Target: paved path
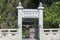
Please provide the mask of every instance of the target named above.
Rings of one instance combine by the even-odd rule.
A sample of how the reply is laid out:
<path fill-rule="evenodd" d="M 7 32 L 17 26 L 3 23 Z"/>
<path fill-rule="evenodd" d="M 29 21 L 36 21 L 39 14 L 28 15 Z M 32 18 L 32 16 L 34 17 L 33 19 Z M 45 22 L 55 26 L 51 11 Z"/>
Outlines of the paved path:
<path fill-rule="evenodd" d="M 25 40 L 36 40 L 38 39 L 33 39 L 27 38 L 29 39 L 22 39 Z"/>

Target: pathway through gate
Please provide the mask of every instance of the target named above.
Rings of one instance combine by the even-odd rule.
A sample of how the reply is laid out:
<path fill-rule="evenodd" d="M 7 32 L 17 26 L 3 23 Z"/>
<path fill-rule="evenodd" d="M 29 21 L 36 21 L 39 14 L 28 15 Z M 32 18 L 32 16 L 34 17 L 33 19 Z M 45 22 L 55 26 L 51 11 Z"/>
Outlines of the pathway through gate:
<path fill-rule="evenodd" d="M 38 18 L 23 18 L 22 25 L 23 23 L 22 28 L 22 35 L 23 39 L 29 40 L 27 39 L 32 40 L 38 40 L 39 39 L 39 35 L 38 22 Z"/>

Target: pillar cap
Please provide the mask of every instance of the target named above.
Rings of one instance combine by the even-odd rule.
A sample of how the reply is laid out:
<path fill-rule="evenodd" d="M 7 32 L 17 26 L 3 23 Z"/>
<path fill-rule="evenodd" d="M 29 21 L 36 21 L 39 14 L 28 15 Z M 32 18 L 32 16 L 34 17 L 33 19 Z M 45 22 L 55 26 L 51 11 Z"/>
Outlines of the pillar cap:
<path fill-rule="evenodd" d="M 41 5 L 43 5 L 41 1 L 39 4 L 38 10 L 39 9 L 43 9 L 45 8 Z"/>
<path fill-rule="evenodd" d="M 20 1 L 19 4 L 17 8 L 18 9 L 23 9 L 23 7 Z"/>

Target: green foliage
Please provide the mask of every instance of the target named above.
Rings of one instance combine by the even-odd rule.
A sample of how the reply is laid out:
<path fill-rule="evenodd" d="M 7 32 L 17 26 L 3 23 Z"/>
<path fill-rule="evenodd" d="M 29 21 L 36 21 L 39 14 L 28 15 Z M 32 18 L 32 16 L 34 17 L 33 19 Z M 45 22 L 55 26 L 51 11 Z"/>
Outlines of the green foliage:
<path fill-rule="evenodd" d="M 17 23 L 18 21 L 17 20 L 18 17 L 17 16 L 18 13 L 17 13 L 17 9 L 16 8 L 20 0 L 0 0 L 0 28 L 2 28 L 3 27 L 3 29 L 6 23 L 6 25 L 8 28 L 17 28 Z M 58 27 L 59 24 L 60 24 L 60 0 L 51 0 L 49 1 L 49 0 L 42 0 L 45 5 L 45 9 L 44 9 L 44 26 L 46 29 L 47 27 L 50 28 L 51 27 L 52 28 L 52 27 Z M 24 8 L 29 8 L 29 9 L 32 9 L 33 8 L 33 9 L 36 9 L 39 6 L 39 1 L 38 0 L 21 0 L 22 1 L 22 4 Z M 53 3 L 52 5 L 51 3 Z M 51 4 L 51 6 L 49 6 Z M 55 3 L 54 3 L 55 2 Z"/>
<path fill-rule="evenodd" d="M 47 29 L 47 27 L 52 28 L 58 28 L 58 27 L 60 23 L 60 1 L 55 3 L 54 3 L 49 7 L 46 6 L 44 12 L 44 25 Z"/>
<path fill-rule="evenodd" d="M 37 7 L 38 5 L 39 7 L 39 1 L 37 0 L 23 0 L 22 3 L 23 7 L 25 8 L 32 9 L 36 9 Z"/>
<path fill-rule="evenodd" d="M 8 27 L 6 28 L 17 28 L 17 9 L 16 8 L 19 2 L 19 0 L 0 0 L 0 28 L 4 27 L 3 28 L 6 26 Z M 5 26 L 5 24 L 6 24 L 6 25 Z"/>
<path fill-rule="evenodd" d="M 29 33 L 29 30 L 25 28 L 24 27 L 22 32 L 23 36 L 27 37 Z"/>

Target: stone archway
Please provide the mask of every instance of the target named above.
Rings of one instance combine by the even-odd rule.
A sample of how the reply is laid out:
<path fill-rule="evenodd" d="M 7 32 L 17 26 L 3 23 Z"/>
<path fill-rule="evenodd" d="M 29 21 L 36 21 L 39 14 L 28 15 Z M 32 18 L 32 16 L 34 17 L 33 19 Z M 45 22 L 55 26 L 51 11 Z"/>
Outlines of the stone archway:
<path fill-rule="evenodd" d="M 22 22 L 23 18 L 34 18 L 32 19 L 37 18 L 39 19 L 38 25 L 39 23 L 39 40 L 43 40 L 43 12 L 44 6 L 43 8 L 41 1 L 39 6 L 38 9 L 23 9 L 22 4 L 21 6 L 21 2 L 19 2 L 19 6 L 17 7 L 18 9 L 18 30 L 19 36 L 19 40 L 22 40 Z"/>

